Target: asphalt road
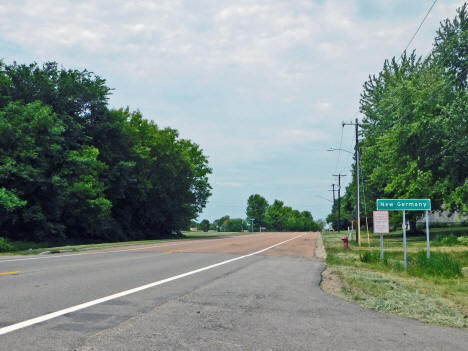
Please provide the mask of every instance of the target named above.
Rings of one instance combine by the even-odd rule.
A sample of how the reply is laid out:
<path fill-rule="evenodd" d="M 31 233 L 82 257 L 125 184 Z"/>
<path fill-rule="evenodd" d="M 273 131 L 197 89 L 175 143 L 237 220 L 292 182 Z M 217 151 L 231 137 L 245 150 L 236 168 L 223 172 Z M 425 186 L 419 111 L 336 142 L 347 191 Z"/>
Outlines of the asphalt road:
<path fill-rule="evenodd" d="M 467 350 L 468 330 L 430 326 L 407 318 L 389 316 L 368 310 L 324 293 L 319 287 L 320 274 L 324 267 L 323 262 L 315 258 L 318 243 L 317 234 L 279 233 L 136 247 L 110 252 L 99 252 L 75 255 L 43 256 L 30 259 L 0 259 L 0 350 L 288 350 Z M 94 300 L 94 305 L 12 331 L 6 330 L 19 323 L 75 306 L 79 306 Z M 122 292 L 125 294 L 100 303 L 98 299 Z M 155 285 L 133 293 L 127 290 L 152 284 Z M 265 251 L 261 250 L 287 240 L 289 241 Z"/>

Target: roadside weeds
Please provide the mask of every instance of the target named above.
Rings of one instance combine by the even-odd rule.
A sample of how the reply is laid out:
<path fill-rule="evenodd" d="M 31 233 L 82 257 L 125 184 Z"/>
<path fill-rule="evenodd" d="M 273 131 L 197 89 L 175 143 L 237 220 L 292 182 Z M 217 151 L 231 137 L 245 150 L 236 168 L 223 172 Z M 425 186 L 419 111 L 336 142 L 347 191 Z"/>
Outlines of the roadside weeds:
<path fill-rule="evenodd" d="M 379 250 L 376 248 L 372 248 L 352 246 L 350 250 L 344 250 L 340 239 L 341 234 L 325 234 L 323 239 L 327 253 L 327 268 L 322 274 L 321 288 L 328 293 L 356 303 L 364 307 L 386 313 L 410 317 L 426 323 L 461 328 L 468 328 L 468 280 L 466 268 L 464 266 L 462 276 L 455 278 L 412 276 L 404 271 L 393 271 L 386 265 L 382 263 L 366 264 L 359 259 L 362 252 Z M 440 248 L 440 252 L 448 252 L 447 248 Z M 396 262 L 398 258 L 396 252 L 392 259 Z M 468 255 L 466 249 L 462 254 Z M 461 253 L 455 249 L 456 255 Z"/>

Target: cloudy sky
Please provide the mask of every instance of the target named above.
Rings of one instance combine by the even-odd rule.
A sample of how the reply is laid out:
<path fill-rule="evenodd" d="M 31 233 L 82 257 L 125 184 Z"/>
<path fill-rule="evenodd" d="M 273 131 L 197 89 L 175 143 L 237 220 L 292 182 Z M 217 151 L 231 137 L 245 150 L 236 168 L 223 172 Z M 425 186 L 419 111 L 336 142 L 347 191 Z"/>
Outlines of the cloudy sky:
<path fill-rule="evenodd" d="M 109 86 L 115 89 L 109 104 L 114 107 L 128 106 L 141 112 L 162 127 L 167 126 L 179 129 L 181 136 L 197 142 L 209 157 L 213 173 L 211 179 L 213 194 L 205 211 L 200 217 L 212 220 L 226 214 L 232 217 L 244 217 L 247 197 L 258 192 L 269 200 L 280 199 L 294 208 L 311 211 L 315 218 L 325 218 L 330 209 L 332 173 L 339 172 L 349 175 L 352 155 L 325 151 L 330 147 L 353 148 L 353 128 L 341 126 L 341 121 L 358 117 L 358 103 L 362 85 L 368 75 L 379 71 L 385 59 L 400 55 L 434 0 L 222 0 L 143 0 L 139 1 L 121 0 L 0 0 L 0 58 L 7 63 L 22 63 L 56 61 L 66 68 L 88 69 L 105 78 Z M 422 55 L 429 53 L 435 32 L 441 20 L 455 15 L 455 9 L 465 1 L 439 0 L 410 48 Z"/>

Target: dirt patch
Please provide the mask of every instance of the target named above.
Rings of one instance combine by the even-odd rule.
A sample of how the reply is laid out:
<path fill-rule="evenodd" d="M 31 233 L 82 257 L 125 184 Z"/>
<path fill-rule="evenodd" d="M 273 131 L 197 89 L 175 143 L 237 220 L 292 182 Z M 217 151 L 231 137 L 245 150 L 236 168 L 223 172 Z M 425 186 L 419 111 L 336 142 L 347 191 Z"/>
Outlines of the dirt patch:
<path fill-rule="evenodd" d="M 313 257 L 316 257 L 316 253 L 323 248 L 320 238 L 320 233 L 288 233 L 263 233 L 248 235 L 240 237 L 234 237 L 202 241 L 191 241 L 175 247 L 155 247 L 150 249 L 167 253 L 197 252 L 202 253 L 235 254 L 249 254 L 261 250 L 265 248 L 296 237 L 302 235 L 302 236 L 273 248 L 262 253 L 262 255 L 273 256 Z"/>
<path fill-rule="evenodd" d="M 343 281 L 341 272 L 332 268 L 328 268 L 322 272 L 322 277 L 321 288 L 326 292 L 330 294 L 344 298 L 345 295 L 342 290 L 346 287 L 346 283 Z"/>
<path fill-rule="evenodd" d="M 321 244 L 320 233 L 308 233 L 304 235 L 304 236 L 281 245 L 274 248 L 263 253 L 264 255 L 271 256 L 282 256 L 305 257 L 317 257 L 317 253 L 320 252 L 320 248 L 323 248 L 323 244 Z"/>
<path fill-rule="evenodd" d="M 288 240 L 294 239 L 262 253 L 262 255 L 275 256 L 310 257 L 324 258 L 324 249 L 321 234 L 310 232 L 305 233 L 295 232 L 280 232 L 278 233 L 263 233 L 208 239 L 185 240 L 145 244 L 141 244 L 89 250 L 85 253 L 80 253 L 80 255 L 87 254 L 93 254 L 105 252 L 126 252 L 130 251 L 139 252 L 162 252 L 167 254 L 178 253 L 187 253 L 191 252 L 204 253 L 229 254 L 238 254 L 242 255 L 249 254 Z"/>

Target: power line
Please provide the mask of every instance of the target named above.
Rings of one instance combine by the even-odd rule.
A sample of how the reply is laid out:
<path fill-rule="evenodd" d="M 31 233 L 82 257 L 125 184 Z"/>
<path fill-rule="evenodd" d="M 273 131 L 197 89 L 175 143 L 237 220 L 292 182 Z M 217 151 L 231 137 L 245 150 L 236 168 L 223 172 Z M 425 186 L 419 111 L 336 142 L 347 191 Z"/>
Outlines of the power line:
<path fill-rule="evenodd" d="M 339 151 L 337 160 L 334 173 L 338 172 L 337 171 L 338 165 L 340 161 L 341 152 L 342 146 L 343 136 L 344 126 L 342 126 L 340 141 L 339 147 L 338 149 Z"/>
<path fill-rule="evenodd" d="M 347 176 L 346 175 L 339 173 L 340 174 L 335 174 L 332 176 L 338 177 L 338 224 L 337 228 L 339 232 L 341 229 L 341 189 L 341 177 Z"/>
<path fill-rule="evenodd" d="M 405 48 L 400 57 L 403 55 L 403 54 L 409 47 L 417 35 L 422 26 L 432 10 L 438 0 L 434 0 L 432 4 L 425 15 L 423 19 L 420 23 L 416 31 L 413 35 L 408 43 Z"/>
<path fill-rule="evenodd" d="M 426 20 L 436 4 L 438 0 L 434 0 L 423 18 L 414 34 L 412 36 L 402 53 L 398 59 L 397 62 L 399 62 L 404 54 L 412 43 L 416 37 Z M 341 157 L 341 151 L 338 155 L 337 161 L 335 169 L 335 174 L 338 167 L 338 165 L 340 161 Z M 363 183 L 363 189 L 365 212 L 367 216 L 367 210 L 365 200 L 365 192 L 364 185 Z M 342 131 L 340 141 L 340 148 L 341 150 L 343 136 L 343 132 L 344 126 L 342 126 Z M 357 185 L 361 182 L 360 176 L 359 179 L 356 179 Z M 402 104 L 401 100 L 398 105 Z M 350 154 L 349 159 L 353 156 L 351 155 Z M 356 115 L 360 112 L 356 112 L 355 115 Z M 343 167 L 347 167 L 344 165 L 343 163 Z M 357 121 L 356 119 L 356 123 L 358 123 Z M 364 183 L 364 179 L 362 182 Z M 356 210 L 359 211 L 359 209 Z"/>

